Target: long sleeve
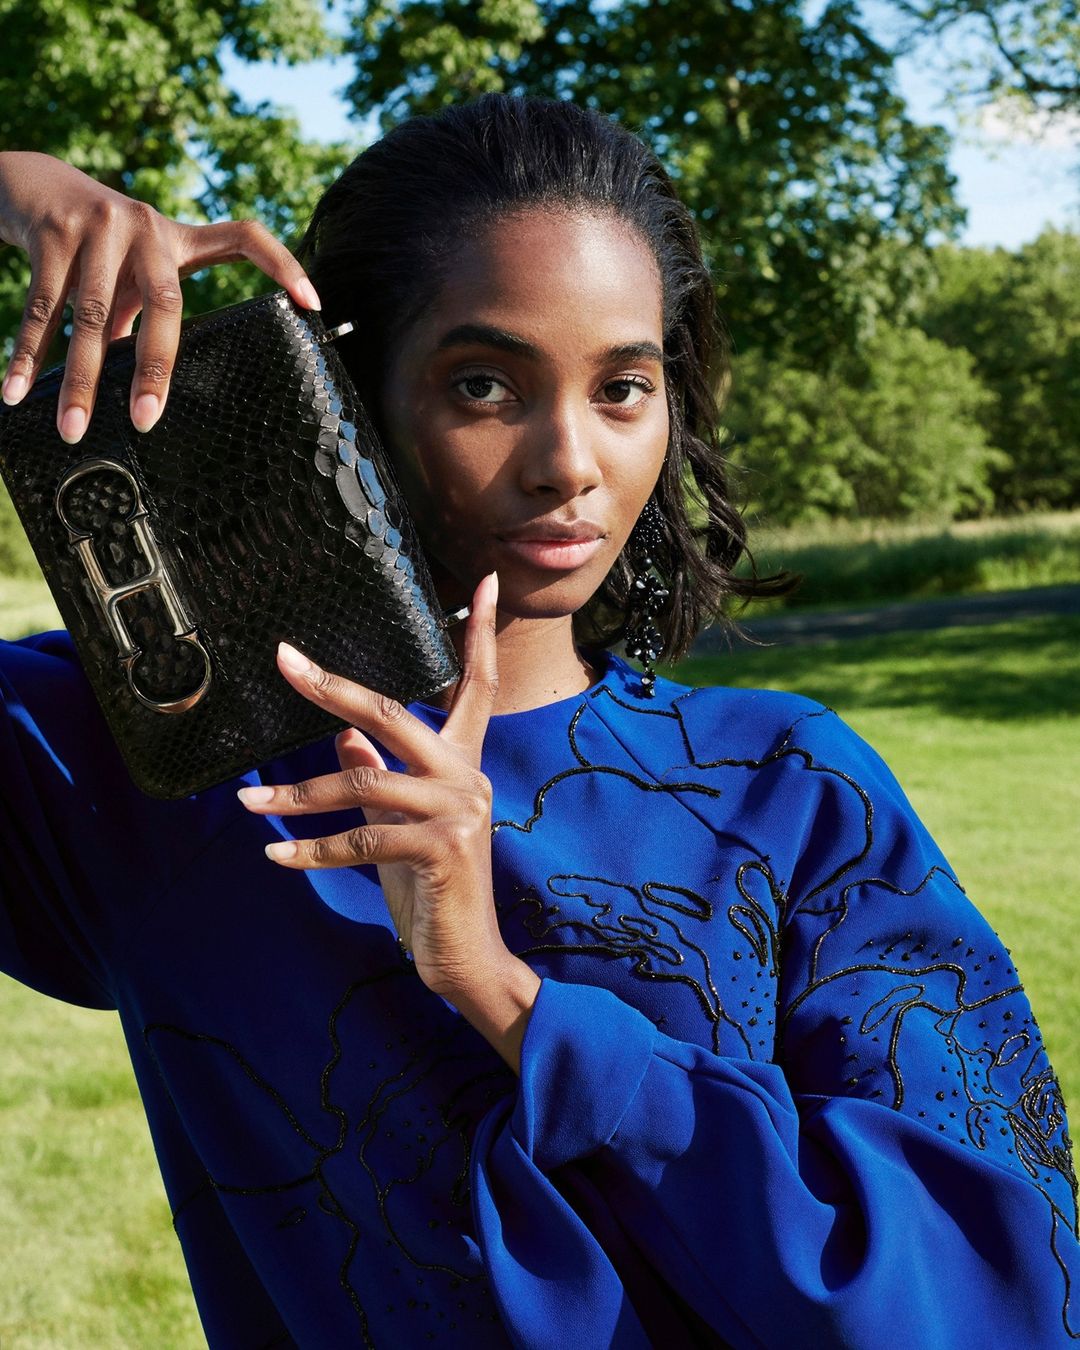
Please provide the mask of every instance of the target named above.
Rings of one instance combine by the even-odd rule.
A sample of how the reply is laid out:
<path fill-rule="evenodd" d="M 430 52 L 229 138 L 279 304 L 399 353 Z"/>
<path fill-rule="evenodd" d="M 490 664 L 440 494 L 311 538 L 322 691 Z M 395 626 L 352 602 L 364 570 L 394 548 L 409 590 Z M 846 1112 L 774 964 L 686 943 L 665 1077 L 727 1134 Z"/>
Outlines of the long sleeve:
<path fill-rule="evenodd" d="M 1070 1303 L 1071 1284 L 1080 1273 L 1075 1235 L 1075 1185 L 1060 1094 L 1009 954 L 965 896 L 881 760 L 832 715 L 778 752 L 798 758 L 814 791 L 789 807 L 788 884 L 773 878 L 771 911 L 744 885 L 733 907 L 751 953 L 778 970 L 773 1059 L 739 1059 L 664 1035 L 649 1018 L 605 988 L 544 980 L 526 1033 L 519 1090 L 484 1117 L 472 1159 L 473 1204 L 480 1243 L 506 1323 L 519 1346 L 631 1347 L 688 1344 L 860 1346 L 877 1345 L 1043 1347 L 1068 1345 L 1080 1336 L 1080 1314 Z"/>
<path fill-rule="evenodd" d="M 224 793 L 203 802 L 160 803 L 145 797 L 133 786 L 76 657 L 69 635 L 58 630 L 0 646 L 0 970 L 48 995 L 95 1008 L 115 1007 L 115 958 L 153 905 L 167 901 L 171 884 L 226 819 Z"/>

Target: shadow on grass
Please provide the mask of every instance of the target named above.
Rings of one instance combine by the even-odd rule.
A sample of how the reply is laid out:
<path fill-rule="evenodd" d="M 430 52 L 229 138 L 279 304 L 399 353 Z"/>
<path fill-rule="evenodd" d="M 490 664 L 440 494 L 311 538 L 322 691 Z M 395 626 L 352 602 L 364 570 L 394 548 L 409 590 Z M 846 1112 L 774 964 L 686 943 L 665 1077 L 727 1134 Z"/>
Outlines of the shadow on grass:
<path fill-rule="evenodd" d="M 868 708 L 905 708 L 932 710 L 944 715 L 992 720 L 1043 719 L 1057 715 L 1080 714 L 1080 617 L 1049 616 L 1009 623 L 877 636 L 812 647 L 747 649 L 687 660 L 662 672 L 683 683 L 782 688 L 798 692 L 845 711 Z"/>

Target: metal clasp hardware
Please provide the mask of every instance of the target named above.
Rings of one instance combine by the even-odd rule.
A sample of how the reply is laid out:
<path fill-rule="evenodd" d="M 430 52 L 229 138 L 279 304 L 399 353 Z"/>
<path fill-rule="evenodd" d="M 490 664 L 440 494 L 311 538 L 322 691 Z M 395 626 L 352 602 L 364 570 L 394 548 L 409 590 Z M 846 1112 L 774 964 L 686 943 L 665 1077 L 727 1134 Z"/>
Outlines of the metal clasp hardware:
<path fill-rule="evenodd" d="M 98 457 L 76 465 L 62 479 L 56 491 L 55 509 L 69 536 L 69 547 L 82 563 L 105 622 L 116 644 L 129 686 L 135 696 L 144 706 L 161 713 L 182 713 L 192 708 L 202 699 L 210 684 L 212 672 L 210 657 L 185 609 L 150 528 L 147 511 L 135 479 L 125 465 Z M 99 471 L 110 471 L 122 475 L 134 494 L 135 509 L 127 518 L 138 546 L 150 567 L 147 572 L 129 582 L 114 586 L 109 585 L 94 549 L 91 535 L 71 523 L 65 514 L 63 497 L 71 485 L 85 476 Z M 143 651 L 132 640 L 119 608 L 124 600 L 140 592 L 158 588 L 172 624 L 174 639 L 193 645 L 204 659 L 204 676 L 198 688 L 191 694 L 169 701 L 152 699 L 141 692 L 134 681 L 135 667 Z"/>

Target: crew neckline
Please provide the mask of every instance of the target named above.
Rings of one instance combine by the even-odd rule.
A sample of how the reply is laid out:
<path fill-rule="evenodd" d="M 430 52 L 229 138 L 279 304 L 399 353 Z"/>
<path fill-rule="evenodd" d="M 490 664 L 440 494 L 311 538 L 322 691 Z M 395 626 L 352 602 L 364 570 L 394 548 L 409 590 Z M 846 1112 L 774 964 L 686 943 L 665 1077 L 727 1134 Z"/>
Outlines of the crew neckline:
<path fill-rule="evenodd" d="M 506 724 L 516 718 L 533 717 L 576 704 L 592 696 L 602 687 L 611 685 L 617 672 L 622 671 L 633 674 L 628 664 L 609 649 L 603 648 L 581 647 L 581 651 L 592 666 L 601 670 L 596 681 L 584 690 L 555 701 L 512 712 L 491 715 L 489 724 Z M 422 709 L 424 713 L 443 722 L 449 714 L 447 710 L 418 699 L 409 705 L 410 710 Z"/>

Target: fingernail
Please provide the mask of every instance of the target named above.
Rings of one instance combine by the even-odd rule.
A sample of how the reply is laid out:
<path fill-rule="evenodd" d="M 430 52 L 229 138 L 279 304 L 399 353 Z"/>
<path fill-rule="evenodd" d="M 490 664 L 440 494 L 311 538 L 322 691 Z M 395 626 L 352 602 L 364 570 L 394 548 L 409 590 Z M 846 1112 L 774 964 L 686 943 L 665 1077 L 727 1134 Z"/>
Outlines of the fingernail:
<path fill-rule="evenodd" d="M 238 799 L 245 805 L 257 805 L 266 804 L 274 798 L 274 788 L 269 786 L 244 787 L 237 791 Z"/>
<path fill-rule="evenodd" d="M 155 424 L 160 416 L 161 404 L 157 396 L 150 394 L 142 394 L 135 400 L 132 410 L 132 421 L 136 429 L 142 433 L 148 432 Z"/>
<path fill-rule="evenodd" d="M 279 660 L 289 669 L 298 674 L 306 673 L 312 669 L 312 663 L 296 649 L 286 642 L 280 642 L 278 649 Z"/>
<path fill-rule="evenodd" d="M 305 278 L 299 284 L 297 289 L 302 303 L 306 308 L 313 310 L 321 310 L 321 301 L 312 283 Z"/>
<path fill-rule="evenodd" d="M 22 399 L 28 389 L 28 381 L 25 375 L 17 373 L 8 373 L 3 383 L 2 396 L 4 402 L 9 405 L 14 405 Z"/>
<path fill-rule="evenodd" d="M 298 851 L 298 845 L 292 841 L 286 841 L 265 845 L 265 853 L 268 858 L 275 861 L 284 861 L 295 857 Z"/>
<path fill-rule="evenodd" d="M 88 418 L 86 412 L 80 408 L 71 408 L 64 414 L 59 428 L 62 439 L 69 444 L 75 444 L 81 439 L 86 429 Z"/>

